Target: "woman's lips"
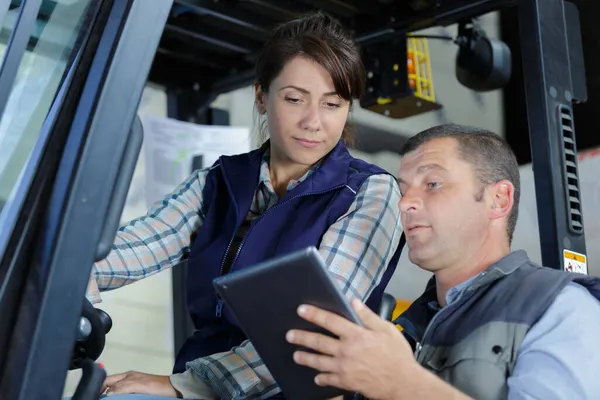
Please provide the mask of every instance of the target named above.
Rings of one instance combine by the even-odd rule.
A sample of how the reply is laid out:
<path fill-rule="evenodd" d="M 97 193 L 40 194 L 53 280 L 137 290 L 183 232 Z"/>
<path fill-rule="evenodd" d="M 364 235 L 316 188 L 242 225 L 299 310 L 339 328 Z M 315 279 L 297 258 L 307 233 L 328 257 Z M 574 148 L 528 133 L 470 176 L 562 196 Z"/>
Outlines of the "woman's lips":
<path fill-rule="evenodd" d="M 302 146 L 306 148 L 313 148 L 318 146 L 321 142 L 307 139 L 295 138 L 296 141 Z"/>

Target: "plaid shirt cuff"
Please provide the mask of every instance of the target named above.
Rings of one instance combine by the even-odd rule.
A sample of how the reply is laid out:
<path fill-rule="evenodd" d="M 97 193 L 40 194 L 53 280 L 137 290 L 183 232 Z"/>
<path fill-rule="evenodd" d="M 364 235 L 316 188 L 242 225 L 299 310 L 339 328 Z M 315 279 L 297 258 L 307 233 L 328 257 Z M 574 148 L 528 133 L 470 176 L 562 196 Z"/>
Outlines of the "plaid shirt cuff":
<path fill-rule="evenodd" d="M 86 297 L 88 301 L 93 304 L 102 302 L 99 289 L 96 280 L 92 278 L 89 282 L 88 285 L 86 293 Z"/>
<path fill-rule="evenodd" d="M 201 379 L 209 384 L 217 396 L 223 400 L 254 399 L 265 399 L 281 392 L 279 388 L 265 365 L 256 352 L 251 342 L 247 340 L 230 351 L 215 354 L 197 359 L 187 363 L 186 368 L 193 370 Z"/>
<path fill-rule="evenodd" d="M 248 365 L 242 357 L 234 353 L 229 352 L 225 352 L 198 359 L 187 363 L 186 367 L 191 369 L 200 376 L 201 379 L 209 384 L 217 396 L 223 400 L 231 400 L 246 399 L 262 381 L 255 372 Z"/>

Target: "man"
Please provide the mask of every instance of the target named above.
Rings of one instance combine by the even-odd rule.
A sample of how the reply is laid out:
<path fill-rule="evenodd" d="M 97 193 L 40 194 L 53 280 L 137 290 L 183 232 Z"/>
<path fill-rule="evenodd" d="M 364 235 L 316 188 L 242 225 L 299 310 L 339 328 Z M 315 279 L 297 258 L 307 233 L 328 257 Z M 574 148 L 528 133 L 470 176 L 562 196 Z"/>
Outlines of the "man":
<path fill-rule="evenodd" d="M 360 327 L 340 317 L 310 306 L 300 306 L 299 315 L 327 329 L 340 339 L 302 331 L 290 331 L 287 338 L 290 342 L 316 350 L 319 354 L 297 351 L 294 356 L 296 363 L 320 370 L 316 380 L 319 385 L 334 386 L 360 393 L 371 399 L 501 399 L 584 399 L 600 398 L 600 379 L 596 376 L 600 362 L 600 279 L 540 267 L 531 262 L 523 251 L 511 252 L 510 245 L 518 214 L 520 183 L 518 166 L 514 155 L 506 143 L 490 132 L 465 126 L 445 125 L 427 130 L 410 139 L 404 147 L 399 180 L 402 196 L 400 205 L 410 261 L 434 274 L 425 291 L 397 321 L 404 329 L 402 335 L 393 324 L 382 320 L 356 300 L 353 306 L 366 327 Z M 414 342 L 415 354 L 408 342 Z"/>

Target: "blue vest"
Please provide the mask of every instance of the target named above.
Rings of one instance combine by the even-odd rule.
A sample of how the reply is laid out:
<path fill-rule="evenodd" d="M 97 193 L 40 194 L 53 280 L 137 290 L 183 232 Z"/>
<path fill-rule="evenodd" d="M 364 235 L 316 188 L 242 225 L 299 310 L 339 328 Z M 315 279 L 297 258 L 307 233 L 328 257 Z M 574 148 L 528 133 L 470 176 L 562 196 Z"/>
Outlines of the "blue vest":
<path fill-rule="evenodd" d="M 196 331 L 183 345 L 176 358 L 174 373 L 184 372 L 186 363 L 197 358 L 232 349 L 246 339 L 244 334 L 227 308 L 218 298 L 212 286 L 212 280 L 222 274 L 227 251 L 238 228 L 247 217 L 259 179 L 261 164 L 266 145 L 259 149 L 242 155 L 220 157 L 209 173 L 203 190 L 204 208 L 204 222 L 194 238 L 188 261 L 187 288 L 187 305 Z M 268 259 L 310 246 L 319 246 L 322 237 L 332 224 L 344 214 L 353 202 L 362 183 L 369 177 L 376 174 L 389 174 L 385 170 L 352 157 L 341 142 L 326 156 L 321 165 L 302 182 L 282 197 L 278 203 L 252 222 L 231 264 L 229 272 L 247 268 Z M 366 303 L 371 307 L 376 308 L 395 269 L 402 249 L 397 248 L 379 284 L 374 290 Z"/>

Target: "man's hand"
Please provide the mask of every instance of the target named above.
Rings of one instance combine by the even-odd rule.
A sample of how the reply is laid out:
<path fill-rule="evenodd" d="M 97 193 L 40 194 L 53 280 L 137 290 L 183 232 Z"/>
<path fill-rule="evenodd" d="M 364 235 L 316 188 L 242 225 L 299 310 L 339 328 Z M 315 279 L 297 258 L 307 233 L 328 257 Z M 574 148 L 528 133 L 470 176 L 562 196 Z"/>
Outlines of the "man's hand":
<path fill-rule="evenodd" d="M 177 398 L 177 393 L 170 382 L 169 376 L 165 376 L 148 374 L 131 371 L 125 373 L 117 374 L 107 377 L 102 388 L 102 392 L 108 389 L 107 395 L 126 394 L 143 394 Z"/>
<path fill-rule="evenodd" d="M 333 333 L 338 339 L 311 332 L 294 330 L 288 332 L 287 338 L 289 342 L 317 351 L 323 355 L 299 351 L 294 354 L 295 363 L 313 368 L 321 372 L 316 378 L 316 384 L 323 386 L 332 386 L 360 393 L 369 398 L 376 399 L 392 399 L 403 389 L 402 376 L 421 368 L 415 360 L 410 346 L 403 336 L 393 324 L 383 320 L 359 301 L 355 300 L 352 304 L 365 328 L 357 325 L 340 316 L 311 306 L 302 306 L 297 310 L 301 317 Z"/>

